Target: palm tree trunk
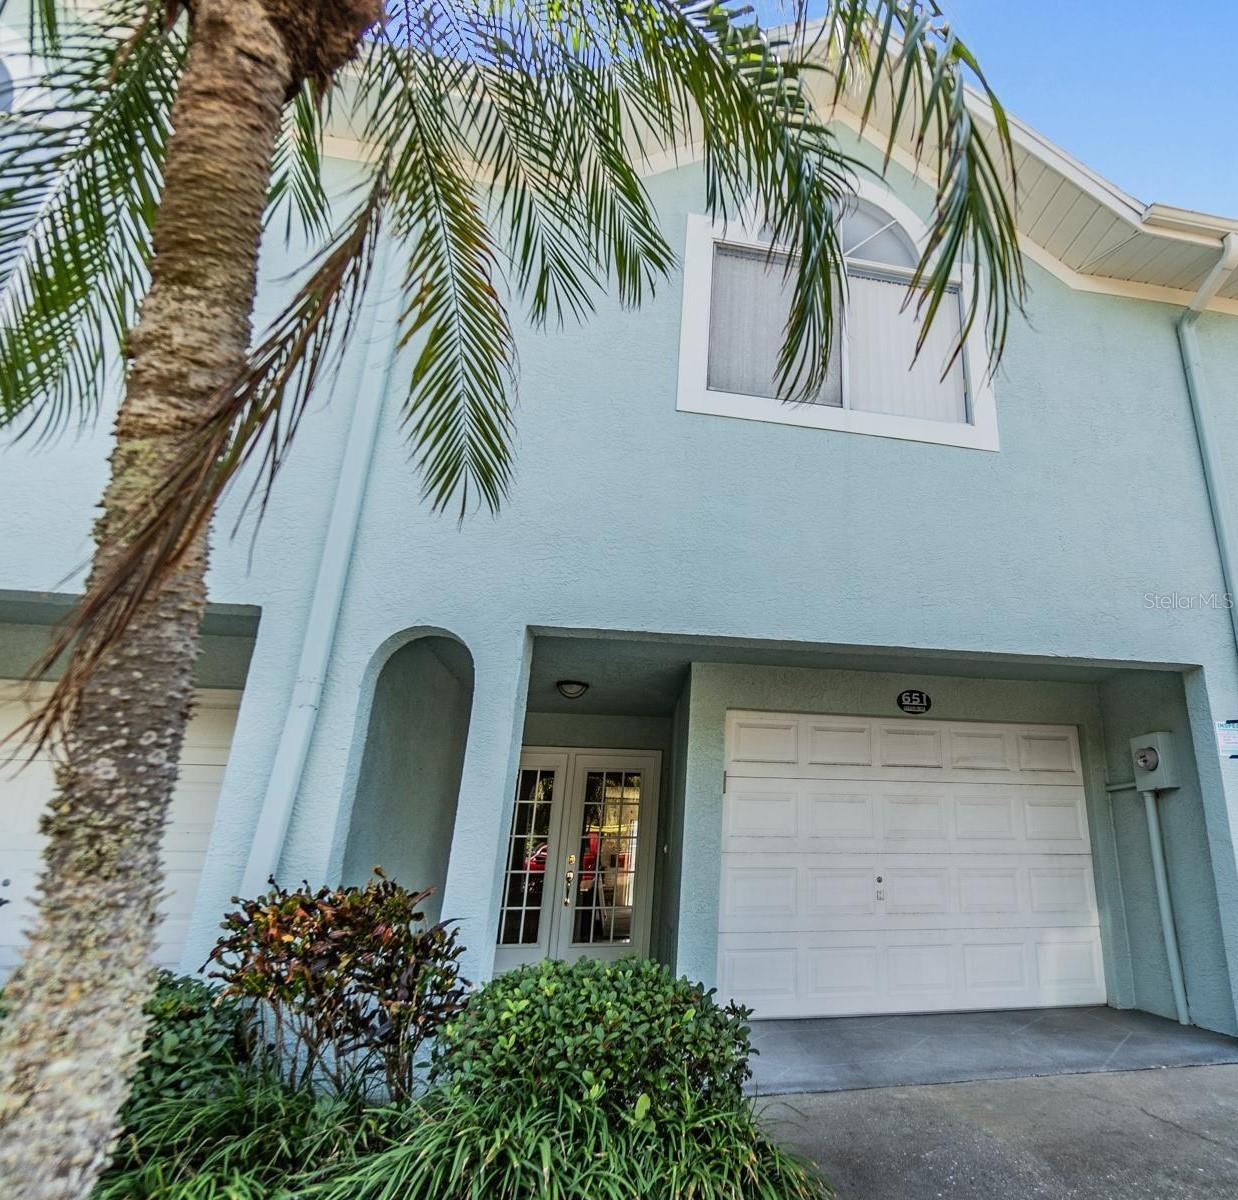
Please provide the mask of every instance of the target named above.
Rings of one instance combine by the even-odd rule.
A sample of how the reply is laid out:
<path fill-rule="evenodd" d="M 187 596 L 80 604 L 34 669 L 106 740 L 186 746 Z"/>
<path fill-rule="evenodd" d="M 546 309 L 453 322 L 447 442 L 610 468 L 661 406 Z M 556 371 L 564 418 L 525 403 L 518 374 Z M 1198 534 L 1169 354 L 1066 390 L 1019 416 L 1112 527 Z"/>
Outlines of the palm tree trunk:
<path fill-rule="evenodd" d="M 48 840 L 40 882 L 38 915 L 27 952 L 4 994 L 9 1009 L 0 1046 L 0 1192 L 8 1200 L 83 1200 L 105 1164 L 147 1024 L 141 1011 L 151 985 L 150 953 L 161 892 L 160 847 L 190 709 L 208 550 L 203 536 L 159 595 L 136 614 L 123 648 L 109 656 L 90 680 L 67 733 L 55 799 L 42 824 Z M 297 72 L 265 0 L 193 0 L 190 52 L 173 113 L 174 132 L 167 151 L 164 193 L 155 231 L 151 286 L 130 342 L 131 370 L 116 424 L 110 478 L 96 527 L 95 571 L 115 554 L 128 522 L 168 471 L 215 392 L 242 367 L 250 340 L 260 235 L 281 111 Z"/>

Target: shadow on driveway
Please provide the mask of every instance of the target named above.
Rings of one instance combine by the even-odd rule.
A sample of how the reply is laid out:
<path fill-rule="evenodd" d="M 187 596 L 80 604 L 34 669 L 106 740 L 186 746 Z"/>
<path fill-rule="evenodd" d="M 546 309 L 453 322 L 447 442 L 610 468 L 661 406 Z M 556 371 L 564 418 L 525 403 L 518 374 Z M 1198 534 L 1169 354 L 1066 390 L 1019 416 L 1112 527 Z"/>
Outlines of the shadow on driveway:
<path fill-rule="evenodd" d="M 1100 1007 L 765 1021 L 753 1022 L 752 1041 L 758 1050 L 750 1092 L 766 1095 L 1093 1072 L 1238 1063 L 1238 1040 L 1196 1027 L 1185 1027 L 1149 1013 Z"/>
<path fill-rule="evenodd" d="M 843 1200 L 1199 1200 L 1238 1198 L 1238 1064 L 1100 1074 L 1071 1075 L 782 1096 L 761 1102 L 779 1140 L 818 1161 Z"/>

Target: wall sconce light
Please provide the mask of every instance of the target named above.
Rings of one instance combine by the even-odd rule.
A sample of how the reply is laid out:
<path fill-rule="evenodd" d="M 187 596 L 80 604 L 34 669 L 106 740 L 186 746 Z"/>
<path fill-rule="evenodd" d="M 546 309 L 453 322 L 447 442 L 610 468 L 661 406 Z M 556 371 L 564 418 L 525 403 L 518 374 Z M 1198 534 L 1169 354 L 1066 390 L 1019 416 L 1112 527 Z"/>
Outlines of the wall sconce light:
<path fill-rule="evenodd" d="M 567 699 L 574 700 L 581 698 L 588 690 L 590 685 L 586 682 L 575 680 L 565 680 L 556 681 L 556 687 L 560 694 Z"/>

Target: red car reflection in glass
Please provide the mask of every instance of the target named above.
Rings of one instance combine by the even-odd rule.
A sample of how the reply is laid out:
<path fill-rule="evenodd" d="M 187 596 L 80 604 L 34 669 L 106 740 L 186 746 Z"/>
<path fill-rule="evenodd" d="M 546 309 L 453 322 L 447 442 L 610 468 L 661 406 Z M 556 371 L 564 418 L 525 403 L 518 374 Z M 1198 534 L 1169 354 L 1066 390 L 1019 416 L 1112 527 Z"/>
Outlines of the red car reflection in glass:
<path fill-rule="evenodd" d="M 579 879 L 581 890 L 587 889 L 592 883 L 598 864 L 601 834 L 592 830 L 588 835 L 588 844 L 581 857 Z M 540 843 L 525 860 L 525 868 L 530 872 L 545 872 L 548 855 L 548 843 Z M 627 854 L 619 854 L 617 865 L 620 870 L 627 870 Z"/>
<path fill-rule="evenodd" d="M 582 855 L 580 867 L 580 881 L 582 886 L 592 881 L 593 875 L 596 870 L 600 845 L 600 833 L 590 832 L 588 836 L 588 846 Z M 525 861 L 526 869 L 531 872 L 545 872 L 548 854 L 548 843 L 542 843 L 535 848 Z"/>

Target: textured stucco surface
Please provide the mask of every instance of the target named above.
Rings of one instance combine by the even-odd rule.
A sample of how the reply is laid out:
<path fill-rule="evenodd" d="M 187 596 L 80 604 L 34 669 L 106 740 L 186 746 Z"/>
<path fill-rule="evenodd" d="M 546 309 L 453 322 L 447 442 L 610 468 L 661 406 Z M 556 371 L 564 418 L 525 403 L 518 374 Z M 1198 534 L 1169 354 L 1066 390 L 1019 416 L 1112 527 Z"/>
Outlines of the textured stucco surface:
<path fill-rule="evenodd" d="M 1227 864 L 1233 860 L 1227 830 L 1218 830 L 1209 838 L 1208 814 L 1191 747 L 1191 733 L 1182 677 L 1152 672 L 1131 672 L 1099 686 L 1109 776 L 1114 785 L 1132 779 L 1129 740 L 1140 734 L 1165 730 L 1173 734 L 1181 757 L 1182 787 L 1162 794 L 1158 803 L 1172 901 L 1192 1017 L 1196 1024 L 1232 1032 L 1236 1029 L 1231 978 L 1218 897 L 1226 894 Z M 1137 1007 L 1168 1017 L 1176 1016 L 1154 884 L 1143 799 L 1134 790 L 1121 790 L 1110 795 L 1113 829 L 1121 867 L 1121 891 L 1130 938 L 1132 976 Z"/>
<path fill-rule="evenodd" d="M 1185 708 L 1211 862 L 1188 863 L 1221 898 L 1191 937 L 1204 991 L 1233 987 L 1238 896 L 1229 828 L 1238 799 L 1238 764 L 1218 762 L 1210 744 L 1212 719 L 1238 715 L 1238 661 L 1224 610 L 1156 608 L 1147 595 L 1217 593 L 1221 576 L 1174 333 L 1174 306 L 1081 293 L 1031 265 L 1028 321 L 1017 321 L 995 387 L 1002 450 L 993 453 L 677 412 L 675 406 L 681 294 L 675 277 L 638 313 L 605 298 L 587 327 L 521 335 L 516 475 L 501 516 L 436 517 L 427 513 L 399 424 L 398 390 L 384 415 L 310 752 L 280 868 L 285 878 L 335 878 L 341 873 L 378 674 L 395 648 L 421 633 L 449 634 L 467 645 L 475 666 L 474 700 L 443 908 L 461 919 L 471 951 L 465 974 L 483 978 L 491 968 L 500 856 L 519 754 L 535 629 L 612 630 L 846 647 L 921 648 L 1009 660 L 1200 668 L 1188 677 Z M 236 497 L 219 522 L 211 587 L 214 601 L 260 606 L 262 615 L 185 963 L 199 963 L 221 907 L 238 887 L 291 693 L 313 580 L 350 413 L 378 401 L 382 372 L 366 351 L 387 332 L 364 320 L 331 394 L 315 400 L 251 549 L 251 520 L 232 538 Z M 765 684 L 711 666 L 690 688 L 681 830 L 665 827 L 684 864 L 664 881 L 658 941 L 676 937 L 680 968 L 711 979 L 717 886 L 717 803 L 709 776 L 721 752 L 720 705 L 820 707 L 876 703 L 858 678 L 839 695 L 775 672 Z M 0 589 L 52 589 L 83 560 L 92 510 L 103 481 L 107 442 L 104 426 L 45 445 L 0 449 Z M 965 679 L 939 685 L 948 713 L 965 718 L 1073 721 L 1087 729 L 1097 797 L 1103 796 L 1104 739 L 1099 699 L 1051 685 Z M 700 171 L 689 166 L 648 181 L 672 244 L 682 245 L 687 213 L 699 209 Z M 1209 317 L 1200 326 L 1210 377 L 1225 396 L 1238 372 L 1238 320 Z M 1140 905 L 1106 905 L 1109 987 L 1118 1002 L 1134 1002 L 1125 923 Z M 296 255 L 273 248 L 264 265 L 263 316 L 273 313 Z M 1112 888 L 1122 851 L 1093 815 L 1102 889 Z M 924 213 L 931 198 L 894 167 L 890 180 L 903 201 Z M 1238 414 L 1228 405 L 1225 453 L 1238 457 Z M 408 362 L 398 362 L 391 378 L 402 389 Z"/>
<path fill-rule="evenodd" d="M 424 908 L 430 920 L 441 916 L 472 697 L 472 671 L 463 647 L 444 638 L 427 637 L 414 640 L 396 651 L 381 670 L 376 685 L 343 857 L 342 882 L 363 884 L 377 865 L 391 878 L 413 889 L 432 887 L 435 892 Z"/>
<path fill-rule="evenodd" d="M 205 634 L 201 639 L 201 652 L 195 668 L 195 682 L 198 687 L 205 688 L 241 690 L 244 686 L 250 658 L 253 650 L 253 639 L 247 637 Z M 0 680 L 25 679 L 34 665 L 48 648 L 50 631 L 47 625 L 0 622 Z M 43 678 L 53 679 L 60 675 L 56 667 Z"/>

